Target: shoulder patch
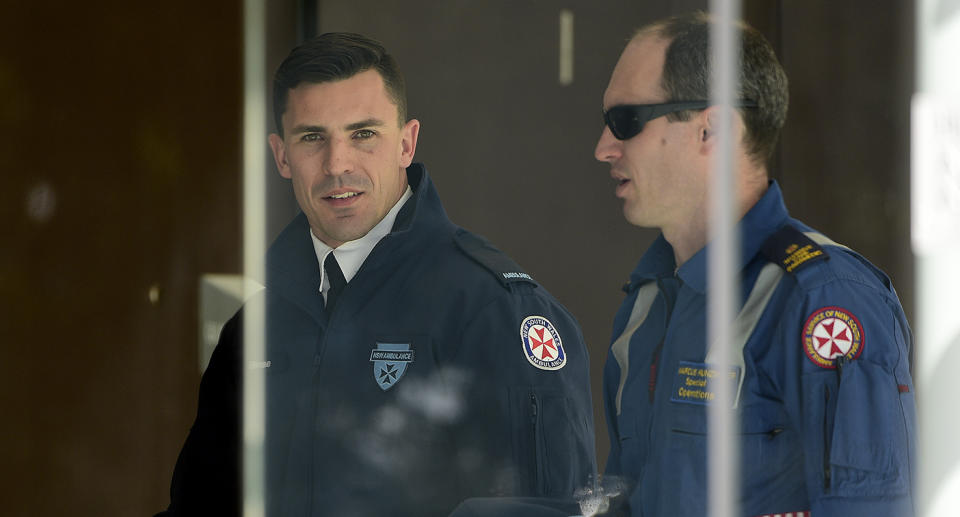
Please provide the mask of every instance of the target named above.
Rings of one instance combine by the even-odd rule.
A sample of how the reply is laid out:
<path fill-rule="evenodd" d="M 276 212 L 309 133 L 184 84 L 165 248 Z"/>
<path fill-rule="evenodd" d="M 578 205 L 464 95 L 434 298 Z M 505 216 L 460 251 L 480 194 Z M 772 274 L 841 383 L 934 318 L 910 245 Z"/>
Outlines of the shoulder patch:
<path fill-rule="evenodd" d="M 460 228 L 455 237 L 456 244 L 464 253 L 493 274 L 505 287 L 512 283 L 523 282 L 537 285 L 530 275 L 525 272 L 517 263 L 482 237 Z"/>
<path fill-rule="evenodd" d="M 803 327 L 802 342 L 806 355 L 813 363 L 822 368 L 829 369 L 836 369 L 836 360 L 842 357 L 848 360 L 856 359 L 863 350 L 865 343 L 864 330 L 859 320 L 848 310 L 838 307 L 823 307 L 813 312 L 808 318 Z"/>
<path fill-rule="evenodd" d="M 790 274 L 799 269 L 821 260 L 827 260 L 829 256 L 824 248 L 815 242 L 801 231 L 789 225 L 785 225 L 768 238 L 761 247 L 761 252 L 771 261 L 777 264 Z"/>
<path fill-rule="evenodd" d="M 538 369 L 554 371 L 563 368 L 566 363 L 566 356 L 559 333 L 547 318 L 537 315 L 532 315 L 527 317 L 522 321 L 520 329 L 521 345 L 528 362 Z"/>

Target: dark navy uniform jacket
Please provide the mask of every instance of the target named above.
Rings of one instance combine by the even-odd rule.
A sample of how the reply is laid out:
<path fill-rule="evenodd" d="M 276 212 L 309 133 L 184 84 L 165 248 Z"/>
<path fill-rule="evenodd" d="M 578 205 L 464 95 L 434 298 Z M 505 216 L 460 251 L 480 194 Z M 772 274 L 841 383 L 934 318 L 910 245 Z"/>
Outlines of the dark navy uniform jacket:
<path fill-rule="evenodd" d="M 229 321 L 201 383 L 198 415 L 176 466 L 169 514 L 236 513 L 237 489 L 237 411 L 240 368 L 266 367 L 267 391 L 266 460 L 267 505 L 270 515 L 445 515 L 466 497 L 514 495 L 569 496 L 596 471 L 587 349 L 575 319 L 545 290 L 485 240 L 458 227 L 448 219 L 423 165 L 415 164 L 406 171 L 414 193 L 399 213 L 392 232 L 379 242 L 341 294 L 332 314 L 324 314 L 318 261 L 302 214 L 285 229 L 268 252 L 268 279 L 264 295 L 252 302 L 265 306 L 267 323 L 267 361 L 258 365 L 240 364 L 242 314 Z"/>
<path fill-rule="evenodd" d="M 629 514 L 636 516 L 702 517 L 707 514 L 706 420 L 716 381 L 733 383 L 740 420 L 741 514 L 748 517 L 781 514 L 821 517 L 913 516 L 913 475 L 915 411 L 913 385 L 909 371 L 910 330 L 888 277 L 858 254 L 834 243 L 788 215 L 777 183 L 772 183 L 764 197 L 742 219 L 741 302 L 731 372 L 718 372 L 710 366 L 713 349 L 706 344 L 706 249 L 699 252 L 676 271 L 672 248 L 661 236 L 642 257 L 625 289 L 628 294 L 615 320 L 613 342 L 604 372 L 604 401 L 612 446 L 605 476 L 622 476 L 628 484 Z"/>

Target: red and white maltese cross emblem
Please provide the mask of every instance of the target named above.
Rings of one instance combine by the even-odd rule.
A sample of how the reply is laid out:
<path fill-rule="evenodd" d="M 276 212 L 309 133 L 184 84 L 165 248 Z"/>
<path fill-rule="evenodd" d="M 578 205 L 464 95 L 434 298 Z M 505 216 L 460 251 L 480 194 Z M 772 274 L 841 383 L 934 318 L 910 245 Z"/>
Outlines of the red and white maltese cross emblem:
<path fill-rule="evenodd" d="M 557 350 L 552 335 L 548 333 L 546 328 L 542 326 L 536 325 L 531 328 L 529 336 L 531 348 L 536 356 L 540 359 L 545 361 L 557 358 Z"/>
<path fill-rule="evenodd" d="M 823 358 L 830 360 L 843 355 L 850 351 L 853 341 L 850 327 L 843 321 L 833 318 L 829 318 L 819 323 L 814 329 L 813 336 L 818 353 Z"/>

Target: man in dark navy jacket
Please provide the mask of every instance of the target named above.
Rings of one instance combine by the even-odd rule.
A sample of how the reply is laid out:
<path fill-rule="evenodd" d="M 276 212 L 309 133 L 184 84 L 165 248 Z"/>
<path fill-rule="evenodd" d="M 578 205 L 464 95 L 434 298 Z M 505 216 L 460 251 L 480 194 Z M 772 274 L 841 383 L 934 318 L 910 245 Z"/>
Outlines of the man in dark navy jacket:
<path fill-rule="evenodd" d="M 406 120 L 405 89 L 395 62 L 376 41 L 354 34 L 333 33 L 320 36 L 294 49 L 275 74 L 274 103 L 278 133 L 269 138 L 280 174 L 291 181 L 302 212 L 279 236 L 268 252 L 266 289 L 227 324 L 201 383 L 199 410 L 174 472 L 168 515 L 237 514 L 239 502 L 239 396 L 244 369 L 266 368 L 266 504 L 269 515 L 444 515 L 468 496 L 571 496 L 596 470 L 587 351 L 575 319 L 519 266 L 480 237 L 456 226 L 448 219 L 424 166 L 413 161 L 419 128 L 418 120 Z M 266 311 L 266 360 L 255 365 L 241 360 L 243 316 L 255 307 Z"/>

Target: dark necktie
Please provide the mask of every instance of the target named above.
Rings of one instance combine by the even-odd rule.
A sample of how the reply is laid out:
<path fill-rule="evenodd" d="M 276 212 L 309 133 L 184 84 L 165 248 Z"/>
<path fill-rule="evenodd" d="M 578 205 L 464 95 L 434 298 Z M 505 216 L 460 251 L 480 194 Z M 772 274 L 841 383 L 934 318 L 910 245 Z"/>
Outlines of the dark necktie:
<path fill-rule="evenodd" d="M 338 298 L 342 292 L 347 282 L 339 265 L 332 251 L 327 256 L 324 262 L 324 268 L 329 279 L 330 287 L 327 293 L 327 297 L 325 307 L 325 311 L 331 315 Z"/>

